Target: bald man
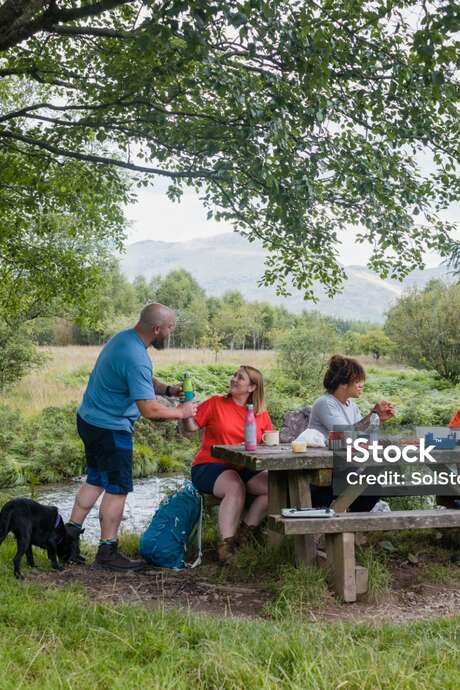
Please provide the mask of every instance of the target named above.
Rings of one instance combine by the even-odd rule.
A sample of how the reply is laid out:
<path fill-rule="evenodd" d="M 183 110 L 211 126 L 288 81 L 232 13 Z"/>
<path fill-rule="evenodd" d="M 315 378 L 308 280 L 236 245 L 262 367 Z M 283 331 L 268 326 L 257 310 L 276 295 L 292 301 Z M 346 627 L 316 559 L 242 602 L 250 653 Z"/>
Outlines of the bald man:
<path fill-rule="evenodd" d="M 77 429 L 84 443 L 87 462 L 87 482 L 78 490 L 70 520 L 66 526 L 67 532 L 73 537 L 75 545 L 73 560 L 80 562 L 85 561 L 79 551 L 79 538 L 85 518 L 101 494 L 103 494 L 99 515 L 101 526 L 101 537 L 95 561 L 96 567 L 119 572 L 143 568 L 143 561 L 132 561 L 118 551 L 117 536 L 127 495 L 133 489 L 132 474 L 132 435 L 135 422 L 141 415 L 148 419 L 185 419 L 194 415 L 197 409 L 194 401 L 180 404 L 176 407 L 166 407 L 157 401 L 155 393 L 180 396 L 181 386 L 167 386 L 156 380 L 154 387 L 152 364 L 147 350 L 150 345 L 162 350 L 175 326 L 174 312 L 164 305 L 154 303 L 145 306 L 136 325 L 113 336 L 101 351 L 90 377 L 87 388 L 77 412 Z"/>

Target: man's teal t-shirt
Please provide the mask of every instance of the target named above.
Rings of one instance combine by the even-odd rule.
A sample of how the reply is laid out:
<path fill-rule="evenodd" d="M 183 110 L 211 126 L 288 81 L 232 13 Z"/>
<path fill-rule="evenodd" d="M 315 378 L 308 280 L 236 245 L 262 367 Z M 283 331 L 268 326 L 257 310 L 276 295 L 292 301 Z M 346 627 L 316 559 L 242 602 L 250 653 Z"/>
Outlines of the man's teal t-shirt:
<path fill-rule="evenodd" d="M 135 400 L 150 400 L 155 398 L 153 383 L 153 370 L 151 361 L 144 343 L 134 329 L 128 329 L 117 334 L 110 339 L 100 353 L 90 378 L 77 414 L 89 424 L 102 428 L 132 432 L 134 423 L 140 415 Z"/>

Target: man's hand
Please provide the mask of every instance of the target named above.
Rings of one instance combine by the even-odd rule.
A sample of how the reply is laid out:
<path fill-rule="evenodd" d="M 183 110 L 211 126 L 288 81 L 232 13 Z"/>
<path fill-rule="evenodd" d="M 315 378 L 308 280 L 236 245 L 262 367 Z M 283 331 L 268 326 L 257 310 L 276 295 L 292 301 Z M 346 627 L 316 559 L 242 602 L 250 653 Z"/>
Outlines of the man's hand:
<path fill-rule="evenodd" d="M 197 402 L 193 400 L 180 404 L 176 409 L 181 412 L 182 419 L 186 419 L 195 416 L 198 406 Z"/>
<path fill-rule="evenodd" d="M 169 393 L 171 397 L 181 397 L 181 396 L 183 392 L 183 387 L 182 383 L 177 383 L 179 384 L 170 385 L 169 388 Z"/>
<path fill-rule="evenodd" d="M 381 421 L 384 422 L 391 418 L 395 415 L 395 410 L 394 405 L 390 402 L 384 400 L 380 400 L 374 407 L 374 409 L 378 414 Z"/>

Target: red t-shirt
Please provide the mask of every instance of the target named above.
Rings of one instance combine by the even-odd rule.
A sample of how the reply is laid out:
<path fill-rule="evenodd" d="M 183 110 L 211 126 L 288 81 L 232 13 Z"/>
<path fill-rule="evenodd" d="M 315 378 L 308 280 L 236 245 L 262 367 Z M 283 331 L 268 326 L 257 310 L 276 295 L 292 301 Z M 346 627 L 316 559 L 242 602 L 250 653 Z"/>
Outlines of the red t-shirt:
<path fill-rule="evenodd" d="M 199 427 L 204 430 L 199 450 L 193 461 L 193 465 L 207 463 L 226 464 L 225 460 L 218 459 L 211 456 L 211 445 L 239 444 L 244 442 L 244 426 L 247 407 L 236 404 L 231 397 L 216 395 L 200 404 L 194 418 Z M 262 442 L 263 433 L 273 428 L 271 420 L 267 410 L 255 416 L 256 424 L 256 436 L 258 444 Z"/>

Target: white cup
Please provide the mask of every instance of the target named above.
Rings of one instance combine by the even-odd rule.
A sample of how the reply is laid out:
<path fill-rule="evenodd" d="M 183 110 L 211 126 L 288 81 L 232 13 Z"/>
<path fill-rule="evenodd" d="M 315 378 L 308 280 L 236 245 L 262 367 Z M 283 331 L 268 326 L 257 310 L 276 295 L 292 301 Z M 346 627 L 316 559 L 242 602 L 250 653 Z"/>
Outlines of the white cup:
<path fill-rule="evenodd" d="M 270 446 L 274 446 L 279 445 L 279 431 L 277 430 L 271 430 L 263 433 L 263 443 L 266 445 Z"/>
<path fill-rule="evenodd" d="M 307 448 L 307 446 L 306 442 L 300 441 L 293 441 L 291 444 L 292 452 L 297 453 L 305 452 Z"/>

